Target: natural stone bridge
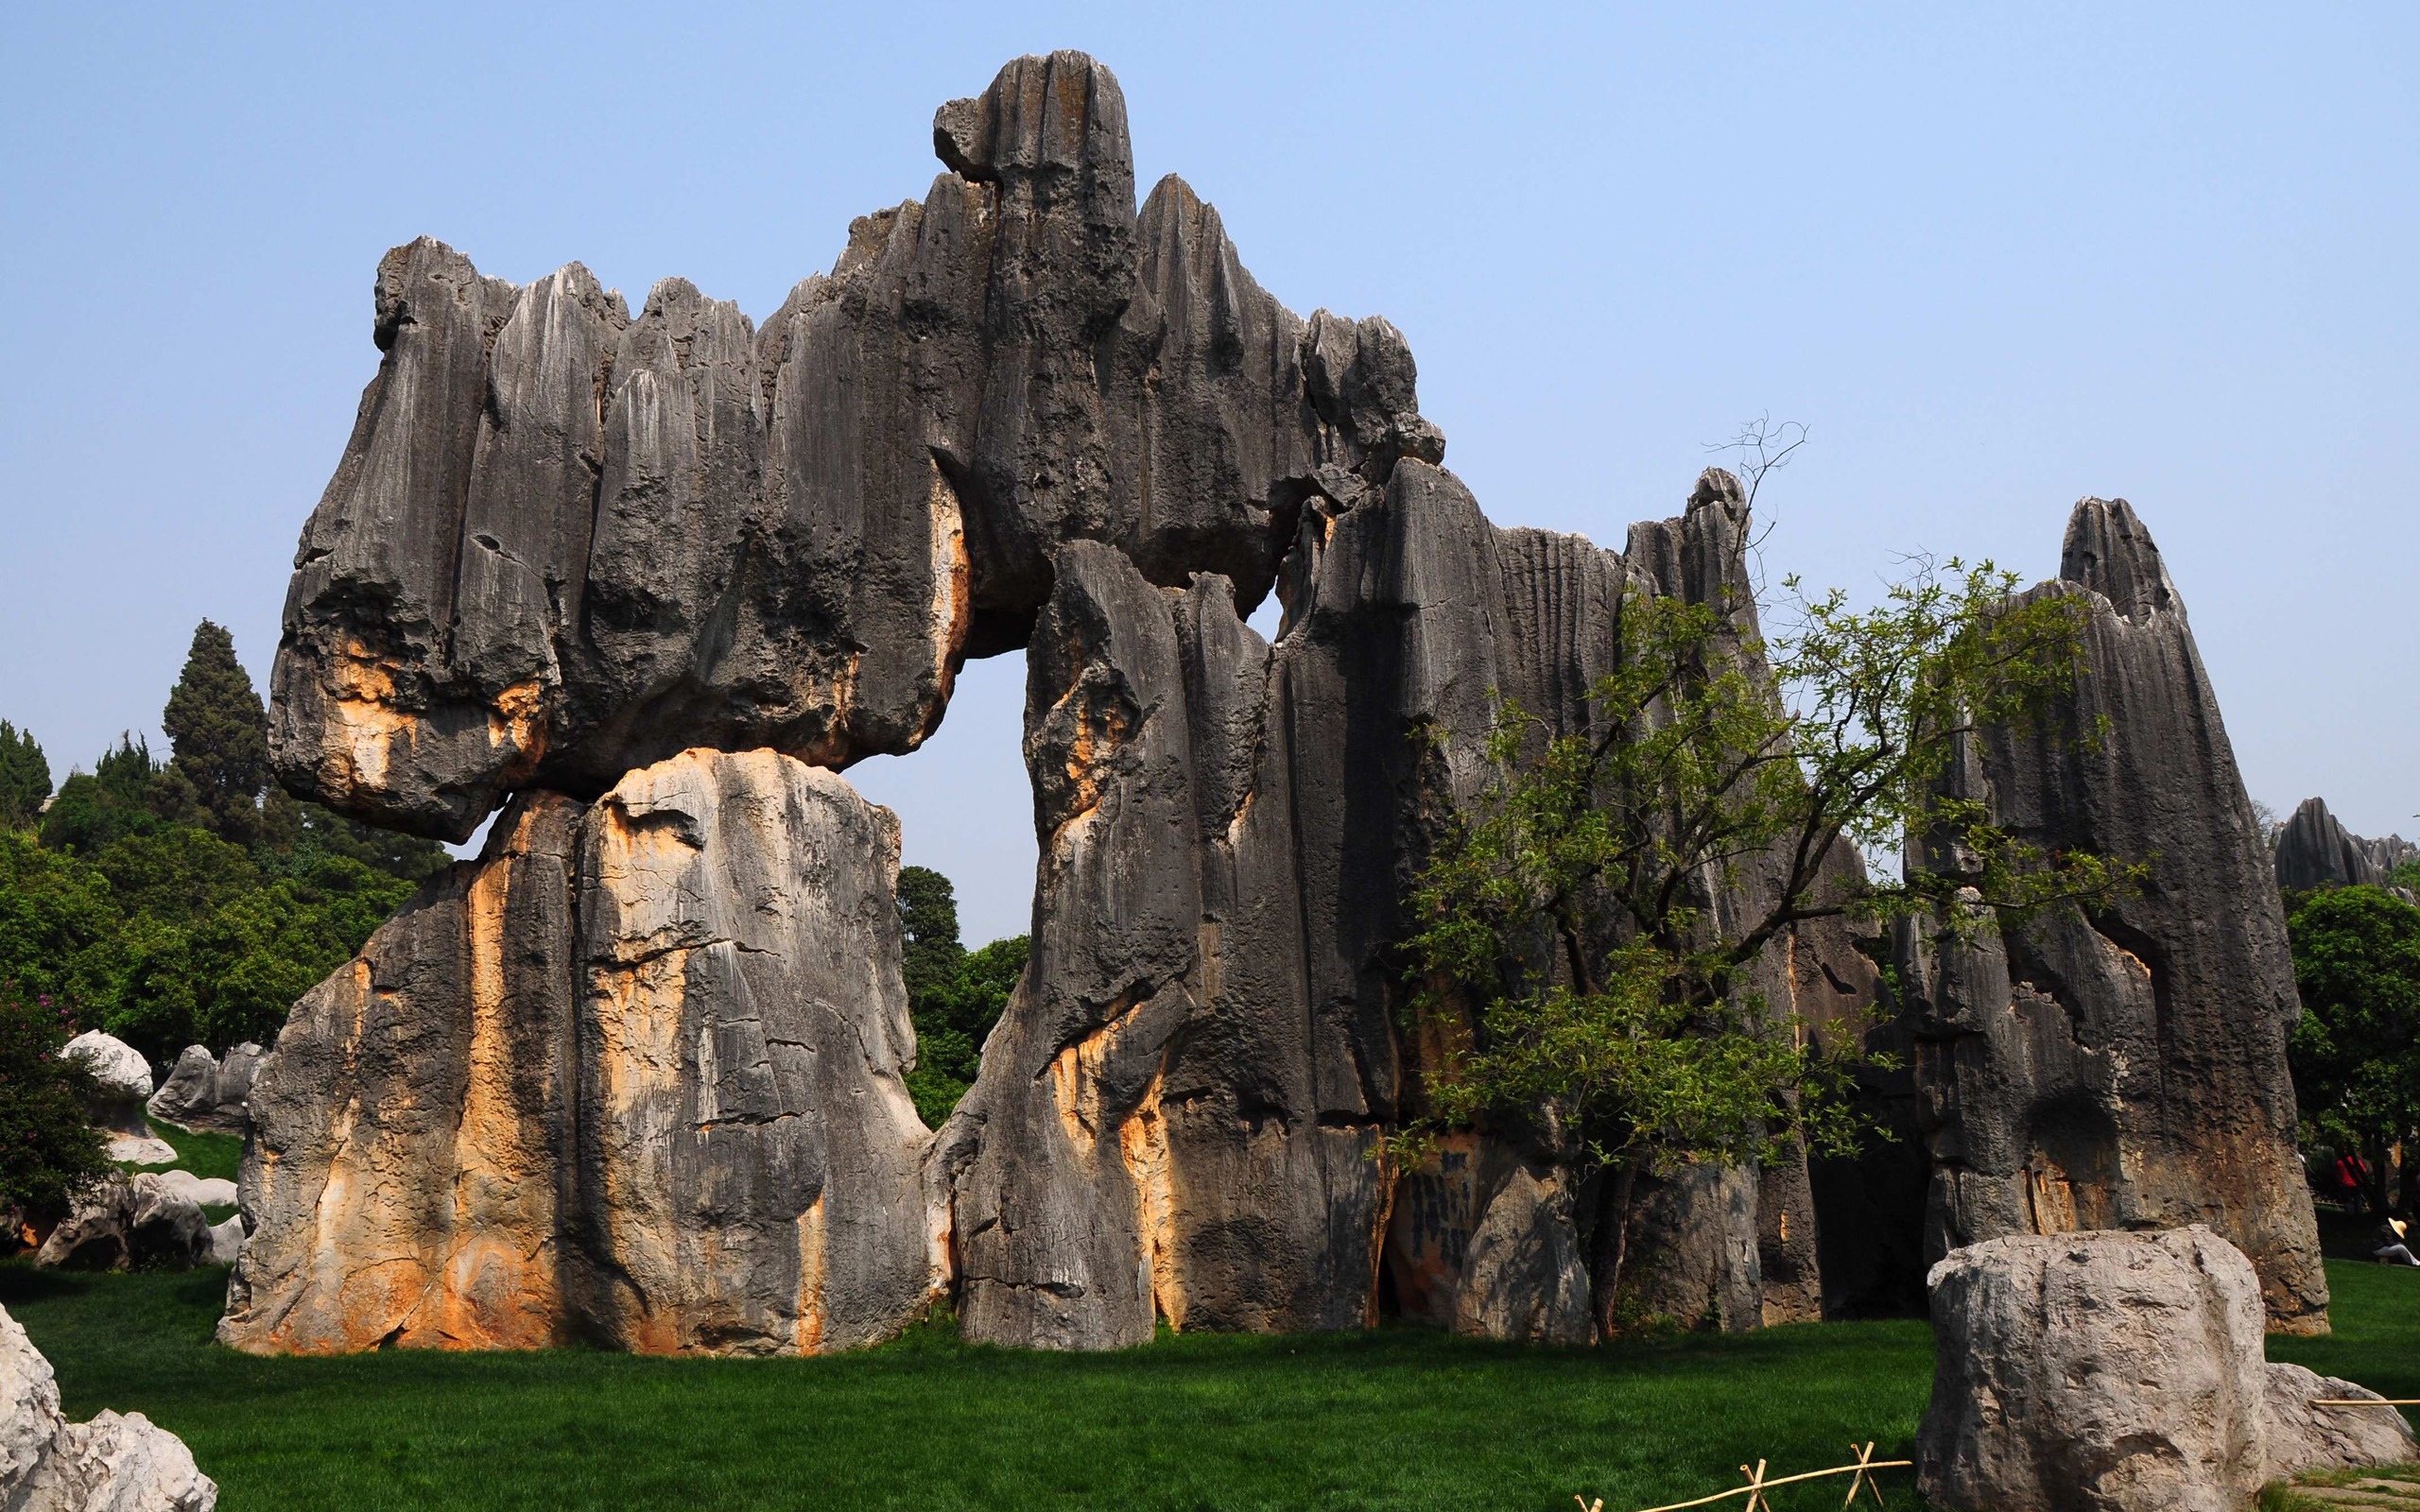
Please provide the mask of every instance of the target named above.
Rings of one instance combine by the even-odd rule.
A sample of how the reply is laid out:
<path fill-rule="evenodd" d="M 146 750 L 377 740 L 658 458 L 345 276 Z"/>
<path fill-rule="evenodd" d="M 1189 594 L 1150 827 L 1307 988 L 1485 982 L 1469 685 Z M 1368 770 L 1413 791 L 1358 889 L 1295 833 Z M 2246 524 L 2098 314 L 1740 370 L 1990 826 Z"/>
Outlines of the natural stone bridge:
<path fill-rule="evenodd" d="M 833 271 L 804 282 L 762 329 L 679 279 L 659 284 L 635 319 L 579 265 L 516 288 L 425 239 L 388 254 L 375 286 L 380 370 L 298 555 L 273 683 L 273 755 L 288 788 L 372 821 L 459 841 L 501 805 L 483 855 L 431 886 L 298 1006 L 253 1087 L 244 1247 L 220 1335 L 248 1350 L 532 1347 L 580 1336 L 639 1350 L 814 1351 L 878 1341 L 945 1293 L 973 1338 L 1066 1349 L 1133 1344 L 1153 1330 L 1360 1328 L 1386 1311 L 1499 1337 L 1580 1342 L 1596 1330 L 1589 1188 L 1540 1129 L 1480 1130 L 1405 1173 L 1380 1148 L 1415 1096 L 1418 1048 L 1400 1032 L 1399 899 L 1443 807 L 1485 779 L 1478 745 L 1498 693 L 1579 730 L 1628 592 L 1744 599 L 1746 512 L 1736 480 L 1709 471 L 1678 518 L 1634 525 L 1620 550 L 1486 520 L 1418 412 L 1412 354 L 1386 320 L 1294 316 L 1252 281 L 1213 210 L 1173 177 L 1136 207 L 1122 95 L 1105 67 L 1063 52 L 1021 60 L 935 120 L 942 172 L 925 198 L 857 220 Z M 2054 592 L 2099 593 L 2073 729 L 2110 713 L 2118 735 L 2084 757 L 2045 738 L 1982 741 L 1962 775 L 2028 833 L 2153 860 L 2147 897 L 2041 941 L 1896 942 L 1914 997 L 1874 1033 L 1913 1062 L 1869 1091 L 1905 1138 L 1849 1166 L 1681 1173 L 1654 1185 L 1634 1233 L 1638 1305 L 1737 1327 L 1911 1303 L 1927 1250 L 2026 1227 L 2208 1221 L 2254 1256 L 2278 1325 L 2324 1326 L 2325 1297 L 2281 1048 L 2294 993 L 2266 864 L 2180 605 L 2130 509 L 2086 501 Z M 1030 961 L 961 1108 L 938 1133 L 919 1125 L 900 1077 L 913 1058 L 893 902 L 897 826 L 835 773 L 866 754 L 909 752 L 938 726 L 966 658 L 1027 649 L 1025 743 L 1041 846 Z M 1865 1032 L 1879 947 L 1832 926 L 1770 951 L 1761 989 L 1825 1033 Z M 1273 643 L 1244 619 L 1272 591 L 1285 610 Z"/>

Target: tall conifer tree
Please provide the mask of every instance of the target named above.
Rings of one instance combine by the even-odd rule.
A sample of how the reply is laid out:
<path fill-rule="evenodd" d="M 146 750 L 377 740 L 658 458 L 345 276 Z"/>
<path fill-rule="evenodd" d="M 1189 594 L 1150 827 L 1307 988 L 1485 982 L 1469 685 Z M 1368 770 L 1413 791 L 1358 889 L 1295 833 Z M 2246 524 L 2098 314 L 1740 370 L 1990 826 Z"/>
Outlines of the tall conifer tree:
<path fill-rule="evenodd" d="M 248 674 L 236 659 L 230 632 L 205 618 L 197 628 L 185 665 L 164 712 L 163 724 L 173 745 L 172 767 L 191 783 L 213 830 L 233 842 L 249 843 L 259 828 L 259 799 L 268 782 L 266 712 Z"/>
<path fill-rule="evenodd" d="M 52 790 L 51 773 L 42 747 L 28 731 L 21 730 L 5 719 L 0 719 L 0 827 L 30 827 Z"/>

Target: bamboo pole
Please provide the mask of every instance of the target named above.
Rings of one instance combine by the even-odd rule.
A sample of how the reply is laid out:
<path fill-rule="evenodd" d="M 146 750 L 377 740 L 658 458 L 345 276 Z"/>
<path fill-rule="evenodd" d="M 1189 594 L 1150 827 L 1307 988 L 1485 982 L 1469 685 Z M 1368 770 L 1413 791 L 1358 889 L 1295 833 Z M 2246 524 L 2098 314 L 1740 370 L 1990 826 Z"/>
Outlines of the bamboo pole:
<path fill-rule="evenodd" d="M 2314 1406 L 2342 1407 L 2393 1407 L 2420 1406 L 2420 1399 L 2315 1399 L 2308 1404 Z"/>
<path fill-rule="evenodd" d="M 1683 1512 L 1686 1509 L 1708 1505 L 1737 1496 L 1753 1494 L 1762 1502 L 1764 1492 L 1776 1486 L 1856 1471 L 1912 1467 L 1912 1460 L 1871 1461 L 1771 1479 L 1761 1479 L 1762 1461 L 1754 1473 L 1743 1465 L 1740 1471 L 1751 1476 L 1751 1484 L 1691 1501 L 1645 1509 L 1641 1512 Z"/>

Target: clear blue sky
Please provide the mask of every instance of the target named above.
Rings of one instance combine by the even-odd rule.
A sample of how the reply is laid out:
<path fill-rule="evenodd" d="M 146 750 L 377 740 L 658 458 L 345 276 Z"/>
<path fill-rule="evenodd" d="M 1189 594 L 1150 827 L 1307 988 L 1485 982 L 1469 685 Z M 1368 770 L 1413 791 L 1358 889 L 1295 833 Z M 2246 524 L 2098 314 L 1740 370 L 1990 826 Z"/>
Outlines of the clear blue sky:
<path fill-rule="evenodd" d="M 372 370 L 371 274 L 383 249 L 425 232 L 518 282 L 579 258 L 638 303 L 653 279 L 678 273 L 761 317 L 839 249 L 852 216 L 925 192 L 933 107 L 981 88 L 1009 56 L 1067 45 L 1099 55 L 1125 84 L 1142 183 L 1178 170 L 1218 206 L 1258 278 L 1291 307 L 1389 315 L 1419 355 L 1424 406 L 1493 517 L 1619 540 L 1627 521 L 1674 509 L 1712 441 L 1758 411 L 1809 422 L 1814 444 L 1772 487 L 1774 563 L 1858 589 L 1909 548 L 1990 556 L 2034 577 L 2053 571 L 2067 507 L 2085 492 L 2131 498 L 2159 539 L 2187 600 L 2254 795 L 2282 808 L 2317 792 L 2360 832 L 2413 833 L 2420 802 L 2420 7 L 2394 6 L 1495 6 L 927 7 L 69 7 L 15 3 L 0 20 L 0 714 L 34 730 L 62 777 L 122 729 L 152 730 L 196 619 L 222 620 L 264 687 L 290 555 Z M 1030 883 L 1029 808 L 1016 754 L 1017 666 L 983 665 L 928 751 L 856 769 L 868 792 L 902 810 L 908 854 L 956 877 L 973 938 L 1022 928 Z"/>

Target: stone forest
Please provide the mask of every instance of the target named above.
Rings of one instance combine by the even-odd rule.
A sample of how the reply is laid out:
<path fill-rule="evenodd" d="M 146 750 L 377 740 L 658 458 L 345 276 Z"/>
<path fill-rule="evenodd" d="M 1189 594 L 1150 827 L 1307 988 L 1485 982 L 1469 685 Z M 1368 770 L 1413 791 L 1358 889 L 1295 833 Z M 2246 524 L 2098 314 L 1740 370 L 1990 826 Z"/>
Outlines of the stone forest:
<path fill-rule="evenodd" d="M 1412 352 L 1387 319 L 1290 312 L 1254 282 L 1216 211 L 1173 175 L 1138 198 L 1123 94 L 1099 62 L 1063 52 L 1020 59 L 934 118 L 940 171 L 924 197 L 856 219 L 841 254 L 762 323 L 670 278 L 635 313 L 579 263 L 516 286 L 431 238 L 394 249 L 375 270 L 376 374 L 295 558 L 270 692 L 268 755 L 285 791 L 372 826 L 484 849 L 436 878 L 299 1004 L 264 1056 L 177 1067 L 178 1107 L 246 1135 L 219 1344 L 256 1356 L 584 1348 L 654 1355 L 821 1355 L 884 1344 L 943 1306 L 966 1341 L 1027 1350 L 1115 1351 L 1167 1333 L 1301 1334 L 1406 1323 L 1521 1346 L 1592 1346 L 1639 1315 L 1714 1332 L 1932 1313 L 1941 1354 L 1918 1468 L 1940 1506 L 2243 1506 L 2280 1465 L 2382 1466 L 2416 1457 L 2394 1411 L 2331 1429 L 2307 1402 L 2372 1392 L 2261 1360 L 2264 1334 L 2325 1335 L 2331 1308 L 2287 1049 L 2303 1009 L 2278 886 L 2381 880 L 2385 867 L 2313 800 L 2273 849 L 2247 795 L 2185 607 L 2147 524 L 2123 499 L 2076 503 L 2046 596 L 2075 604 L 2085 667 L 2046 718 L 1965 736 L 1944 784 L 2010 834 L 2142 863 L 2138 888 L 2027 927 L 1802 921 L 1754 967 L 1772 1023 L 1866 1054 L 1856 1096 L 1882 1135 L 1857 1152 L 1645 1172 L 1618 1280 L 1599 1216 L 1612 1193 L 1547 1120 L 1479 1122 L 1405 1153 L 1431 1043 L 1407 1017 L 1407 893 L 1452 808 L 1485 781 L 1495 700 L 1512 697 L 1556 733 L 1608 740 L 1587 690 L 1613 668 L 1626 603 L 1750 603 L 1751 489 L 1720 467 L 1675 482 L 1676 516 L 1634 524 L 1617 546 L 1490 521 L 1420 410 Z M 1039 849 L 1028 959 L 957 1110 L 927 1128 L 903 1080 L 915 1062 L 897 902 L 901 821 L 851 786 L 853 762 L 912 752 L 940 728 L 969 660 L 1026 654 L 1023 744 Z M 1744 914 L 1778 883 L 1759 858 L 1703 879 L 1707 910 Z M 1246 621 L 1273 593 L 1283 615 L 1272 639 Z M 1910 857 L 1956 872 L 1940 839 Z"/>

